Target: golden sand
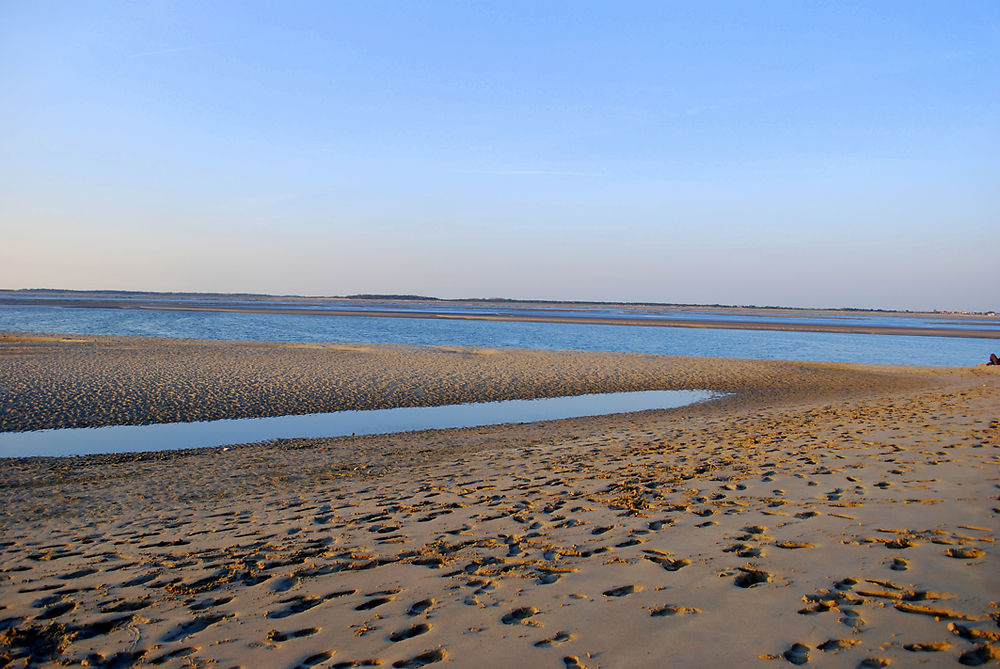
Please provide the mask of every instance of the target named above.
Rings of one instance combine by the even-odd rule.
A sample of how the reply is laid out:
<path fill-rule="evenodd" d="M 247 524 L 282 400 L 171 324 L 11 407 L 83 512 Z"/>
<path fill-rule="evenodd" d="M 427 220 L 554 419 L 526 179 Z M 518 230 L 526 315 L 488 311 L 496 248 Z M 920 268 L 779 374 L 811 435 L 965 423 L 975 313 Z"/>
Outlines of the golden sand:
<path fill-rule="evenodd" d="M 566 352 L 460 347 L 414 347 L 367 344 L 288 344 L 103 337 L 0 334 L 0 431 L 202 420 L 534 398 L 605 392 L 665 389 L 701 389 L 754 394 L 834 392 L 853 393 L 875 386 L 913 385 L 912 377 L 898 375 L 892 369 L 859 371 L 846 365 L 590 352 Z"/>
<path fill-rule="evenodd" d="M 434 400 L 649 388 L 711 388 L 736 393 L 722 400 L 678 409 L 528 424 L 141 454 L 1 461 L 0 640 L 9 666 L 90 662 L 166 666 L 489 666 L 493 667 L 832 666 L 940 666 L 988 662 L 1000 655 L 1000 567 L 996 545 L 1000 488 L 1000 373 L 991 368 L 927 369 L 570 353 L 329 345 L 314 348 L 88 337 L 79 342 L 7 340 L 1 354 L 3 383 L 18 383 L 12 428 L 120 416 L 142 423 L 161 415 L 150 385 L 159 372 L 184 389 L 170 400 L 181 417 L 236 415 L 250 379 L 267 387 L 251 409 L 263 413 L 274 400 L 299 410 L 333 401 L 377 404 L 426 385 Z M 72 392 L 64 374 L 89 388 L 109 388 L 100 402 Z"/>

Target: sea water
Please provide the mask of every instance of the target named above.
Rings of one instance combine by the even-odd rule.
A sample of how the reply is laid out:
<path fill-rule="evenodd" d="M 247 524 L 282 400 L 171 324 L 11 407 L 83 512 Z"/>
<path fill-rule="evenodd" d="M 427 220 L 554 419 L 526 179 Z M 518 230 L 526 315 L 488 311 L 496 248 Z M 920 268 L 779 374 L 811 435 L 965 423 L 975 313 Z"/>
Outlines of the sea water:
<path fill-rule="evenodd" d="M 378 410 L 348 411 L 314 414 L 131 426 L 111 426 L 95 428 L 76 428 L 0 433 L 0 457 L 59 456 L 167 450 L 171 449 L 208 447 L 289 438 L 308 438 L 387 433 L 539 421 L 677 407 L 710 399 L 714 393 L 698 390 L 660 390 L 593 394 L 573 396 L 425 407 L 406 407 Z"/>
<path fill-rule="evenodd" d="M 366 342 L 373 343 L 627 352 L 695 356 L 938 366 L 969 366 L 985 362 L 991 352 L 1000 350 L 1000 341 L 993 339 L 929 336 L 691 328 L 658 326 L 586 324 L 566 322 L 544 323 L 424 318 L 360 317 L 294 314 L 172 311 L 160 310 L 0 305 L 0 331 L 146 336 L 201 339 L 300 342 Z M 881 325 L 911 323 L 906 317 L 878 317 Z M 746 318 L 749 323 L 762 319 Z"/>

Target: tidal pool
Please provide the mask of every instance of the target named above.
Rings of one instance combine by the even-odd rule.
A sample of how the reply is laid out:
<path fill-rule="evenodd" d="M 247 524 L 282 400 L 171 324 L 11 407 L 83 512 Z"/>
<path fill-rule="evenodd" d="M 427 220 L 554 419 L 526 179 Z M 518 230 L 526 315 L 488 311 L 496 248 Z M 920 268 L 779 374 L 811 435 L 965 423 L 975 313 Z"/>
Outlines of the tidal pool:
<path fill-rule="evenodd" d="M 407 407 L 387 409 L 208 421 L 61 429 L 0 433 L 0 457 L 66 456 L 105 453 L 118 453 L 208 447 L 264 441 L 281 438 L 314 438 L 387 433 L 539 421 L 679 407 L 717 397 L 717 393 L 701 390 L 659 390 L 648 391 L 590 394 L 575 396 L 423 407 Z"/>

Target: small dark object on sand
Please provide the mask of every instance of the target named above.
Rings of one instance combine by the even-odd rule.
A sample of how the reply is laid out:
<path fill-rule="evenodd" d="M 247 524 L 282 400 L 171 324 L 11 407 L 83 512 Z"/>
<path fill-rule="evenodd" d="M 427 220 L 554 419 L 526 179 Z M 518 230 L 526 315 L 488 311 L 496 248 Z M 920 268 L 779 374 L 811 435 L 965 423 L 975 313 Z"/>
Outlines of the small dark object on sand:
<path fill-rule="evenodd" d="M 1000 359 L 995 353 L 991 353 L 989 361 L 986 365 L 1000 365 Z"/>

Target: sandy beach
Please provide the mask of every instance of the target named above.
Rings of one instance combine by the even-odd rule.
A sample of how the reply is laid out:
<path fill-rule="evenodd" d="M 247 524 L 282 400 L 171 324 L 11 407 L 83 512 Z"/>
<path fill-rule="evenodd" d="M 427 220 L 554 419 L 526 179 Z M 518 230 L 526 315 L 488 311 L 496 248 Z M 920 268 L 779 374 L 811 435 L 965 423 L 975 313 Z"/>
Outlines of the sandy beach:
<path fill-rule="evenodd" d="M 0 430 L 143 423 L 648 389 L 701 388 L 730 393 L 721 399 L 677 409 L 536 423 L 336 439 L 295 440 L 207 449 L 99 456 L 0 460 L 0 665 L 323 667 L 581 667 L 976 666 L 1000 659 L 1000 562 L 996 545 L 1000 509 L 1000 369 L 921 368 L 594 353 L 359 345 L 296 345 L 8 334 L 0 338 Z"/>

